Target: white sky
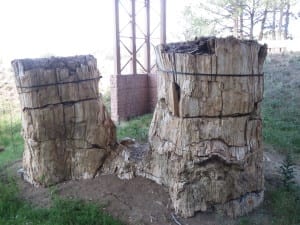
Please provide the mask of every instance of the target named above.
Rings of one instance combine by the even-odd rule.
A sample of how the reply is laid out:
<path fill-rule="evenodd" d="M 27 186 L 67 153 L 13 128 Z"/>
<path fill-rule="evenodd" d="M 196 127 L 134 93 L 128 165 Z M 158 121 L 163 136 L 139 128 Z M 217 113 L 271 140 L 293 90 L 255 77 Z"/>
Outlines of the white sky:
<path fill-rule="evenodd" d="M 11 58 L 37 57 L 53 55 L 62 56 L 80 54 L 91 54 L 102 49 L 113 48 L 113 9 L 112 0 L 0 0 L 0 57 Z M 168 15 L 172 17 L 179 13 L 183 1 L 179 0 L 173 0 L 175 9 Z M 155 2 L 161 0 L 151 0 Z"/>
<path fill-rule="evenodd" d="M 0 58 L 4 57 L 10 60 L 14 58 L 35 57 L 47 56 L 52 55 L 61 56 L 81 54 L 93 54 L 103 49 L 113 52 L 113 9 L 112 4 L 113 0 L 0 0 Z M 178 20 L 181 10 L 186 0 L 167 0 L 168 5 L 167 18 L 167 35 L 168 41 L 176 41 L 169 38 L 178 31 Z M 293 30 L 299 31 L 299 27 Z M 161 0 L 151 0 L 155 2 Z M 299 24 L 299 18 L 296 22 Z"/>
<path fill-rule="evenodd" d="M 113 32 L 112 25 L 113 18 L 111 1 L 97 0 L 4 0 L 0 0 L 0 27 L 1 31 L 0 42 L 0 55 L 4 55 L 16 57 L 36 57 L 49 54 L 61 55 L 80 54 L 93 53 L 94 49 L 107 44 L 107 42 L 111 42 L 112 32 Z"/>

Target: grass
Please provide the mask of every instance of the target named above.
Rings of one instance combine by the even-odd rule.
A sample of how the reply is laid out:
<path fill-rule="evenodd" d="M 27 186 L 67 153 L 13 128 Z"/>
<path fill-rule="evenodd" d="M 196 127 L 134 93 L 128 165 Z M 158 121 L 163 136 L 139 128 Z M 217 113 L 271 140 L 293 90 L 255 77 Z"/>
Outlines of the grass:
<path fill-rule="evenodd" d="M 0 152 L 0 167 L 4 166 L 4 165 L 14 161 L 21 158 L 23 150 L 24 143 L 23 139 L 21 135 L 21 125 L 20 114 L 18 113 L 11 113 L 11 111 L 5 110 L 2 108 L 0 108 L 0 144 L 1 148 L 4 148 L 4 152 Z"/>
<path fill-rule="evenodd" d="M 284 57 L 276 56 L 277 55 L 269 57 L 265 65 L 265 88 L 263 105 L 262 110 L 263 123 L 264 127 L 263 131 L 264 141 L 273 146 L 283 153 L 290 151 L 299 158 L 300 152 L 300 71 L 300 55 L 292 55 Z"/>
<path fill-rule="evenodd" d="M 300 154 L 300 66 L 300 53 L 296 54 L 290 54 L 285 56 L 277 55 L 268 56 L 264 68 L 265 72 L 264 99 L 262 107 L 263 131 L 264 142 L 273 146 L 278 151 L 284 154 L 290 153 L 293 155 L 293 159 L 299 162 Z M 265 200 L 261 209 L 263 213 L 270 215 L 269 221 L 261 221 L 254 219 L 250 216 L 246 216 L 239 219 L 239 225 L 261 225 L 265 224 L 276 225 L 300 225 L 300 187 L 296 186 L 290 191 L 282 186 L 279 187 L 267 187 L 265 194 Z"/>
<path fill-rule="evenodd" d="M 99 205 L 92 203 L 88 203 L 77 200 L 70 200 L 54 197 L 51 208 L 38 208 L 34 207 L 20 198 L 18 193 L 17 184 L 13 181 L 2 181 L 0 183 L 0 225 L 21 225 L 25 224 L 40 225 L 119 225 L 124 224 L 113 218 L 108 214 L 103 211 Z"/>
<path fill-rule="evenodd" d="M 149 128 L 152 118 L 152 114 L 147 114 L 142 116 L 133 119 L 129 121 L 125 121 L 120 123 L 117 128 L 117 136 L 118 140 L 127 137 L 135 138 L 137 141 L 142 142 L 147 142 L 148 138 L 148 132 Z"/>
<path fill-rule="evenodd" d="M 300 187 L 295 185 L 292 190 L 288 191 L 284 186 L 276 187 L 270 187 L 265 190 L 265 195 L 263 204 L 259 208 L 255 210 L 255 212 L 245 216 L 239 218 L 237 224 L 240 225 L 300 225 Z"/>
<path fill-rule="evenodd" d="M 267 196 L 267 199 L 270 199 L 269 205 L 271 210 L 272 217 L 274 218 L 272 222 L 272 224 L 277 225 L 299 225 L 300 223 L 300 189 L 299 187 L 295 187 L 293 191 L 288 191 L 284 188 L 281 188 L 270 191 L 269 196 Z"/>

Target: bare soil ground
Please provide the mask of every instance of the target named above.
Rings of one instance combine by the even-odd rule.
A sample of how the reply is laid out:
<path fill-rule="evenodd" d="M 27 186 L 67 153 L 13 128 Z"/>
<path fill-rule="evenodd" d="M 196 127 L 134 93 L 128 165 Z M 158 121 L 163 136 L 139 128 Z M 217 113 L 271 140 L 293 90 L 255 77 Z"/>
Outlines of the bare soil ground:
<path fill-rule="evenodd" d="M 173 217 L 174 213 L 166 188 L 144 178 L 138 177 L 131 180 L 121 180 L 115 176 L 111 175 L 97 176 L 95 179 L 75 181 L 68 181 L 49 188 L 37 188 L 25 182 L 19 177 L 17 178 L 22 197 L 36 206 L 41 207 L 48 207 L 51 203 L 51 199 L 54 194 L 64 198 L 79 199 L 87 201 L 95 202 L 103 206 L 105 210 L 115 217 L 128 224 L 142 225 L 169 225 L 173 224 L 192 225 L 214 225 L 218 224 L 229 225 L 234 225 L 239 223 L 239 219 L 234 220 L 217 213 L 197 213 L 195 217 L 187 219 L 176 217 L 176 222 Z M 280 176 L 278 170 L 284 157 L 276 152 L 270 146 L 266 146 L 264 156 L 264 165 L 266 185 L 267 190 L 279 185 Z M 260 224 L 270 224 L 271 218 L 264 203 L 247 217 L 254 223 L 258 220 Z M 7 168 L 7 172 L 13 176 L 17 176 L 16 172 L 21 166 L 21 161 L 18 161 Z M 296 181 L 300 186 L 300 166 L 296 166 Z"/>

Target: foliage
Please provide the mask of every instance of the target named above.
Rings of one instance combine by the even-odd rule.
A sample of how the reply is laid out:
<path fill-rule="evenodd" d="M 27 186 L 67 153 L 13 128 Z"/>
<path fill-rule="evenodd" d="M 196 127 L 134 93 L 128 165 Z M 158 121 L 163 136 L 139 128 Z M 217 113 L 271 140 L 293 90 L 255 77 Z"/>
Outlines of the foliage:
<path fill-rule="evenodd" d="M 140 116 L 125 122 L 125 121 L 120 123 L 117 128 L 117 136 L 119 140 L 123 138 L 128 137 L 134 138 L 139 141 L 142 142 L 146 142 L 148 138 L 148 132 L 149 128 L 152 118 L 152 114 L 145 114 L 147 115 Z"/>
<path fill-rule="evenodd" d="M 11 181 L 5 182 L 0 180 L 0 224 L 5 225 L 33 224 L 36 225 L 107 225 L 121 225 L 122 223 L 114 219 L 102 210 L 99 205 L 76 200 L 69 200 L 58 198 L 54 199 L 53 205 L 49 208 L 38 208 L 34 207 L 20 198 L 18 194 L 16 183 Z"/>
<path fill-rule="evenodd" d="M 290 191 L 295 183 L 294 179 L 295 177 L 295 173 L 294 168 L 295 164 L 292 159 L 292 157 L 290 153 L 289 152 L 286 156 L 285 160 L 283 161 L 281 166 L 280 167 L 280 172 L 282 176 L 282 180 L 283 186 L 286 190 L 286 191 Z"/>
<path fill-rule="evenodd" d="M 199 10 L 195 10 L 199 7 L 196 7 L 192 5 L 187 5 L 183 10 L 183 19 L 184 17 L 182 28 L 183 26 L 183 35 L 185 40 L 189 40 L 194 38 L 197 37 L 205 35 L 206 36 L 216 35 L 217 33 L 215 29 L 215 23 L 212 23 L 211 19 L 209 19 L 203 16 L 203 13 Z"/>
<path fill-rule="evenodd" d="M 262 39 L 264 35 L 270 34 L 273 39 L 285 39 L 289 38 L 289 32 L 288 32 L 290 20 L 297 18 L 296 14 L 291 10 L 296 3 L 294 0 L 214 0 L 210 1 L 206 0 L 204 1 L 190 1 L 183 10 L 183 20 L 186 21 L 184 34 L 185 38 L 190 39 L 199 35 L 204 36 L 214 34 L 218 34 L 233 35 L 240 38 L 247 38 L 252 39 L 257 38 Z"/>

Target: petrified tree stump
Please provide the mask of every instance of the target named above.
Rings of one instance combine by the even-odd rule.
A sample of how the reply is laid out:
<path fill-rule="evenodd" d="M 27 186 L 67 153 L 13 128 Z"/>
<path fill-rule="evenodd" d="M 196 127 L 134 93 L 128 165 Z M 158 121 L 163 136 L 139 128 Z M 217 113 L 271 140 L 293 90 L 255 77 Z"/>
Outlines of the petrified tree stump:
<path fill-rule="evenodd" d="M 267 49 L 263 46 L 254 41 L 242 41 L 232 37 L 226 38 L 218 38 L 210 37 L 184 43 L 176 43 L 158 46 L 156 50 L 157 56 L 157 63 L 160 71 L 158 79 L 158 102 L 151 125 L 149 133 L 150 151 L 147 177 L 167 186 L 176 212 L 182 216 L 187 217 L 193 216 L 196 211 L 219 210 L 230 216 L 237 216 L 247 213 L 259 204 L 263 199 L 264 182 L 262 165 L 263 161 L 260 108 L 260 104 L 263 98 L 263 80 L 262 69 Z"/>
<path fill-rule="evenodd" d="M 89 178 L 94 177 L 102 165 L 116 141 L 115 127 L 108 114 L 101 100 L 98 89 L 98 82 L 100 78 L 100 74 L 97 68 L 96 59 L 92 56 L 89 55 L 85 56 L 80 56 L 60 58 L 26 59 L 16 60 L 12 62 L 15 73 L 15 79 L 20 98 L 22 110 L 22 119 L 23 135 L 25 142 L 25 146 L 23 158 L 24 178 L 31 183 L 45 186 L 54 184 L 69 179 Z"/>

